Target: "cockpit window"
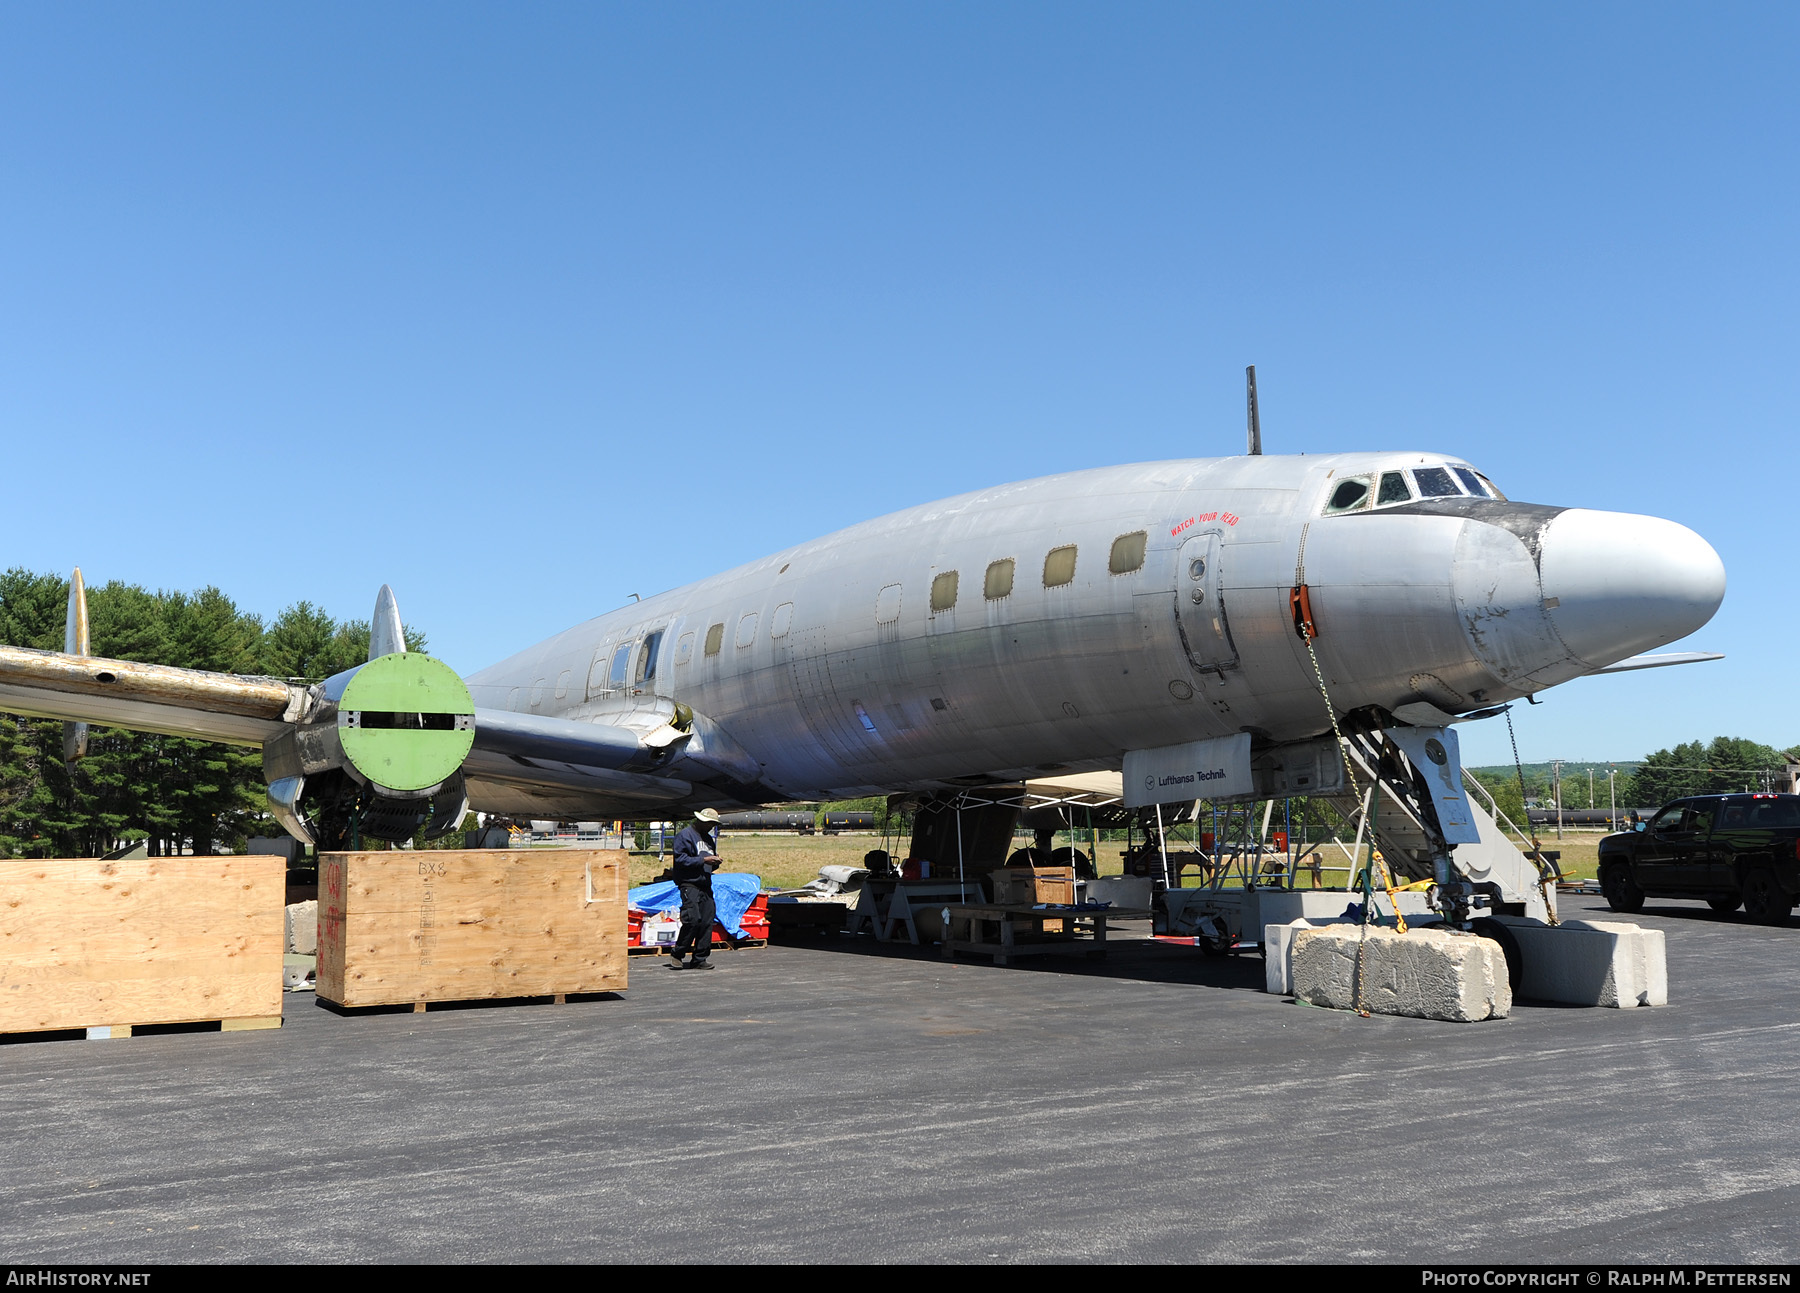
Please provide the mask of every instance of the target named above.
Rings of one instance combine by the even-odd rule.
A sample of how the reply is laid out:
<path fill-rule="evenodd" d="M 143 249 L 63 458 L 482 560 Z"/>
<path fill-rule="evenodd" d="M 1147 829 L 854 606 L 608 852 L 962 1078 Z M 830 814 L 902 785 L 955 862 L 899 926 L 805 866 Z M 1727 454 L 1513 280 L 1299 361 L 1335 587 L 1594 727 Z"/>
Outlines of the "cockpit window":
<path fill-rule="evenodd" d="M 1346 478 L 1339 482 L 1330 495 L 1325 511 L 1328 515 L 1358 510 L 1367 505 L 1370 498 L 1372 478 L 1368 476 Z"/>
<path fill-rule="evenodd" d="M 1464 467 L 1454 467 L 1453 472 L 1463 485 L 1468 493 L 1476 497 L 1485 497 L 1487 492 L 1483 487 L 1477 475 L 1471 469 Z"/>
<path fill-rule="evenodd" d="M 1440 467 L 1422 467 L 1413 469 L 1412 473 L 1422 495 L 1427 498 L 1440 497 L 1457 497 L 1461 493 L 1448 471 Z"/>
<path fill-rule="evenodd" d="M 1337 482 L 1329 495 L 1322 514 L 1332 515 L 1401 506 L 1421 497 L 1427 499 L 1468 497 L 1506 501 L 1504 496 L 1486 477 L 1466 465 L 1445 464 L 1438 466 L 1419 466 L 1404 470 L 1396 469 L 1374 474 L 1345 477 Z"/>

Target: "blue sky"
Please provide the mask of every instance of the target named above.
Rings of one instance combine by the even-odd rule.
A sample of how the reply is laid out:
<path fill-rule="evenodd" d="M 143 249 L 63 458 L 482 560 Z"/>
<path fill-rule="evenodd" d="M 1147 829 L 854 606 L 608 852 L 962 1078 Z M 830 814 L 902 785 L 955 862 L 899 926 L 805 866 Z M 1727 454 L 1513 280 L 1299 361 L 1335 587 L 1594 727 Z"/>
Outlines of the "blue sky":
<path fill-rule="evenodd" d="M 1720 616 L 1686 645 L 1729 652 L 1728 662 L 1575 682 L 1516 715 L 1525 758 L 1615 759 L 1714 733 L 1800 742 L 1791 667 L 1792 435 L 1800 405 L 1796 64 L 1800 9 L 1790 5 L 907 5 L 14 5 L 0 9 L 0 424 L 6 448 L 3 564 L 186 589 L 212 583 L 266 615 L 302 597 L 362 617 L 385 580 L 440 654 L 468 671 L 593 613 L 872 515 L 1000 481 L 1118 461 L 1241 451 L 1243 365 L 1256 362 L 1270 452 L 1426 447 L 1468 456 L 1517 499 L 1661 514 L 1694 527 L 1724 556 L 1732 587 Z M 1503 726 L 1464 727 L 1471 762 L 1508 758 Z"/>

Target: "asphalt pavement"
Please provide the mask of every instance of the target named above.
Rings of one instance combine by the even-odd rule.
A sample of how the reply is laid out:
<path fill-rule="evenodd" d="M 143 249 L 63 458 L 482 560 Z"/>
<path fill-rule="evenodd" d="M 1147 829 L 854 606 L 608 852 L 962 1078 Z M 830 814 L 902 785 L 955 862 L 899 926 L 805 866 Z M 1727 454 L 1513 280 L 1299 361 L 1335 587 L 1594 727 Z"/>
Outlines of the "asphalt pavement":
<path fill-rule="evenodd" d="M 1264 994 L 1259 958 L 1215 960 L 1159 943 L 1119 945 L 1104 962 L 1042 957 L 1009 970 L 846 938 L 717 954 L 715 971 L 695 975 L 636 958 L 623 997 L 346 1016 L 290 994 L 282 1030 L 0 1044 L 0 1261 L 33 1263 L 470 1261 L 609 1262 L 1077 1261 L 1792 1262 L 1800 1255 L 1800 1109 L 1792 1077 L 1800 1051 L 1800 926 L 1765 929 L 1691 903 L 1653 902 L 1640 921 L 1667 929 L 1672 1005 L 1631 1011 L 1518 1005 L 1509 1020 L 1464 1025 L 1329 1012 Z M 1570 898 L 1565 916 L 1604 913 L 1600 899 Z"/>

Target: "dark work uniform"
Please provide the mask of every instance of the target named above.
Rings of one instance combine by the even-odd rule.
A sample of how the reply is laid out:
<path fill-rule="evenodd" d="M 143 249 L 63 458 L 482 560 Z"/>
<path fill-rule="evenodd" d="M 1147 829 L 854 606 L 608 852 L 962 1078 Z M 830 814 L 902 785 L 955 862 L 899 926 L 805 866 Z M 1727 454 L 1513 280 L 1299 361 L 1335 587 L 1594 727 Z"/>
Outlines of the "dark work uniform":
<path fill-rule="evenodd" d="M 705 961 L 710 954 L 712 927 L 717 916 L 711 878 L 720 863 L 714 848 L 714 834 L 701 829 L 697 823 L 690 823 L 679 832 L 674 840 L 672 873 L 681 895 L 682 920 L 675 948 L 676 959 L 691 954 L 694 961 Z"/>

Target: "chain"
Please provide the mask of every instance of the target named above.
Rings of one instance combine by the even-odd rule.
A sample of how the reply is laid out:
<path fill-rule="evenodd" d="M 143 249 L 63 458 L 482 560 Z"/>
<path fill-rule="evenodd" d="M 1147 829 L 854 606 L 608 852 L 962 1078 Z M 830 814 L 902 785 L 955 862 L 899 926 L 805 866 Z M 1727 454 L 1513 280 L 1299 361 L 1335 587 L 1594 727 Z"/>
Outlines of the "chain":
<path fill-rule="evenodd" d="M 1531 859 L 1539 874 L 1540 893 L 1544 903 L 1549 924 L 1553 926 L 1561 925 L 1552 900 L 1550 870 L 1542 858 L 1541 845 L 1536 831 L 1530 820 L 1529 810 L 1525 804 L 1526 795 L 1525 782 L 1510 711 L 1512 705 L 1507 705 L 1504 709 L 1521 797 L 1520 811 L 1526 818 L 1526 827 L 1532 845 L 1533 855 Z"/>
<path fill-rule="evenodd" d="M 1313 643 L 1313 633 L 1304 630 L 1301 635 L 1306 644 L 1318 687 L 1325 704 L 1331 728 L 1342 750 L 1349 744 L 1340 729 L 1335 707 L 1331 701 Z M 1356 773 L 1354 762 L 1345 750 L 1345 769 L 1349 775 L 1353 793 L 1360 801 L 1361 789 Z"/>
<path fill-rule="evenodd" d="M 1311 627 L 1308 623 L 1301 629 L 1301 635 L 1306 644 L 1319 690 L 1324 701 L 1331 727 L 1340 749 L 1353 792 L 1358 802 L 1362 802 L 1362 793 L 1346 738 L 1342 734 L 1335 708 L 1331 700 L 1314 647 Z M 1372 1017 L 1366 1005 L 1364 968 L 1369 913 L 1371 905 L 1369 889 L 1373 870 L 1365 869 L 1363 917 L 1354 970 L 1356 986 L 1355 1011 L 1364 1018 Z M 1369 841 L 1371 868 L 1379 855 L 1371 829 Z M 1373 814 L 1376 788 L 1372 786 L 1368 811 Z M 1383 875 L 1387 877 L 1386 865 L 1382 861 Z M 1393 901 L 1393 890 L 1390 884 L 1388 892 Z M 1402 920 L 1400 928 L 1403 933 L 1405 928 Z M 1395 909 L 1398 918 L 1398 905 L 1396 900 Z"/>
<path fill-rule="evenodd" d="M 1354 1006 L 1357 1014 L 1364 1018 L 1372 1017 L 1366 1003 L 1365 976 L 1365 957 L 1368 931 L 1372 913 L 1372 893 L 1374 860 L 1378 853 L 1371 829 L 1370 836 L 1370 861 L 1363 869 L 1362 895 L 1363 899 L 1356 963 L 1354 968 L 1356 987 Z M 1372 797 L 1371 802 L 1371 812 L 1375 811 Z"/>

